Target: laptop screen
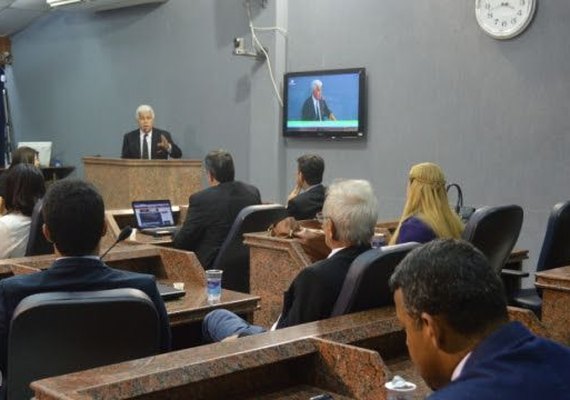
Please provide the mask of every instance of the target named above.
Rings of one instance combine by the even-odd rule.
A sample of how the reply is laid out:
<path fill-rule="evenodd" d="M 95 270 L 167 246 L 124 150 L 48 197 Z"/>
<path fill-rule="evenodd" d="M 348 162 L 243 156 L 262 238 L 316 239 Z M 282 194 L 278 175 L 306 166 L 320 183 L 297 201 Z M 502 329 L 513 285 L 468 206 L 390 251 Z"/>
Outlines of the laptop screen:
<path fill-rule="evenodd" d="M 132 202 L 132 206 L 136 219 L 138 229 L 156 228 L 173 226 L 175 225 L 170 200 L 150 200 L 148 201 L 136 201 Z"/>

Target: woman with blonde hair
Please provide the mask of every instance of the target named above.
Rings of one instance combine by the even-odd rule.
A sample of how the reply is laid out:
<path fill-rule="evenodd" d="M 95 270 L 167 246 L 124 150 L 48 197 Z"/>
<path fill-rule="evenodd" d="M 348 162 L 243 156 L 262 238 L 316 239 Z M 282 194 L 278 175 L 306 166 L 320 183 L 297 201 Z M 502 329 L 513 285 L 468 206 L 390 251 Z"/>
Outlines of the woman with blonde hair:
<path fill-rule="evenodd" d="M 450 208 L 445 186 L 445 177 L 440 167 L 433 163 L 426 162 L 415 165 L 410 169 L 406 203 L 397 228 L 389 244 L 412 242 L 426 243 L 436 238 L 460 238 L 464 228 L 463 224 L 457 214 Z"/>

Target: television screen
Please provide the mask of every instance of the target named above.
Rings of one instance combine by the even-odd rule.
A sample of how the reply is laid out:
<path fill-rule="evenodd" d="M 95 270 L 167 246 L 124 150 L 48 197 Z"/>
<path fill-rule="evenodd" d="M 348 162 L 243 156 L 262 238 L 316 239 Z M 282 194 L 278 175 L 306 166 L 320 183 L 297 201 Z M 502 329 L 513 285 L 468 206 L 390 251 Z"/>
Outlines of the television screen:
<path fill-rule="evenodd" d="M 283 133 L 285 137 L 308 137 L 333 139 L 342 138 L 361 138 L 365 137 L 364 92 L 365 68 L 360 68 L 287 73 L 284 77 L 284 98 Z"/>

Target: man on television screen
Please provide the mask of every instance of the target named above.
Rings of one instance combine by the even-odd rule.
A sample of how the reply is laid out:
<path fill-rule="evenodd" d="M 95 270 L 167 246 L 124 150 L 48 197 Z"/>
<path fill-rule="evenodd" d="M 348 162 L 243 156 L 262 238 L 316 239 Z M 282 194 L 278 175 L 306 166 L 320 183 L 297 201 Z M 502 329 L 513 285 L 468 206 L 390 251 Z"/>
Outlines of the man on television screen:
<path fill-rule="evenodd" d="M 307 121 L 317 121 L 336 120 L 335 116 L 328 107 L 327 103 L 322 97 L 322 89 L 323 83 L 319 80 L 313 80 L 311 84 L 312 93 L 310 97 L 304 102 L 302 110 L 302 120 Z"/>

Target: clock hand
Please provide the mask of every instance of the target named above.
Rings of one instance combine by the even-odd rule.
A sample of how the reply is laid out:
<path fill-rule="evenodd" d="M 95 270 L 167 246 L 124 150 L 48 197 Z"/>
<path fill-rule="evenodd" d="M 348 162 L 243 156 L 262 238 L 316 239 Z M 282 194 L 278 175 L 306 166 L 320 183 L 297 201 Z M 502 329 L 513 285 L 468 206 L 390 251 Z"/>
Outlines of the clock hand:
<path fill-rule="evenodd" d="M 505 1 L 507 2 L 501 3 L 501 6 L 504 6 L 510 8 L 514 10 L 516 8 L 510 4 L 509 1 Z"/>

